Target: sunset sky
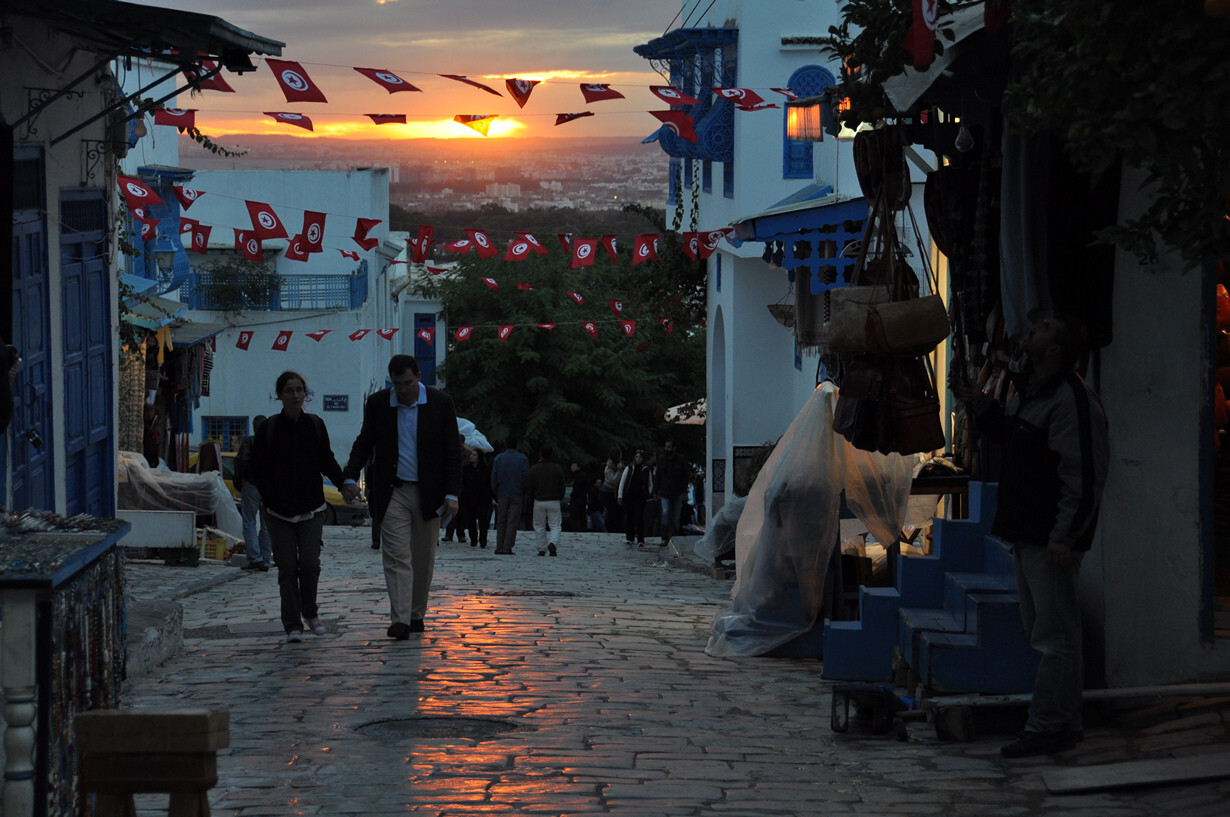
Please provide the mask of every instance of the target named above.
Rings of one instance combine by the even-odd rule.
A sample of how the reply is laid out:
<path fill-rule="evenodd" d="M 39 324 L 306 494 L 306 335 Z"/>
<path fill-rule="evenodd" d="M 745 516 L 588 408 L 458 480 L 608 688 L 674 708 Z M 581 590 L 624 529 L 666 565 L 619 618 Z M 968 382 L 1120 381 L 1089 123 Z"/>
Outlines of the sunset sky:
<path fill-rule="evenodd" d="M 451 119 L 457 114 L 499 114 L 490 130 L 491 136 L 623 136 L 640 139 L 654 132 L 660 124 L 645 111 L 667 109 L 647 88 L 667 82 L 631 49 L 704 12 L 709 0 L 670 0 L 144 0 L 153 5 L 213 15 L 254 34 L 286 43 L 281 59 L 299 62 L 328 99 L 328 103 L 287 103 L 269 67 L 259 60 L 257 70 L 240 76 L 223 72 L 236 94 L 207 91 L 195 97 L 181 95 L 177 107 L 198 109 L 196 126 L 206 134 L 269 133 L 310 136 L 308 131 L 271 120 L 262 111 L 294 112 L 311 117 L 315 134 L 351 138 L 483 137 Z M 423 91 L 391 93 L 353 70 L 357 67 L 389 70 Z M 587 104 L 578 86 L 588 83 L 608 83 L 627 98 Z M 521 110 L 505 88 L 506 77 L 541 81 Z M 499 90 L 501 98 L 436 74 L 460 74 Z M 373 125 L 365 113 L 407 114 L 408 124 Z M 555 126 L 556 114 L 589 112 L 594 116 Z"/>

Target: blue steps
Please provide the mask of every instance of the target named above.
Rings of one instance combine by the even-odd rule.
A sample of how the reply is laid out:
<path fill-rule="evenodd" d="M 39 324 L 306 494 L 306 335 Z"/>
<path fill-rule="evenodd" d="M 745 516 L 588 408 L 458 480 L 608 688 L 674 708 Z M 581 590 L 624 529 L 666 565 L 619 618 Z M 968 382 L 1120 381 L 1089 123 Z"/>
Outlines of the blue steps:
<path fill-rule="evenodd" d="M 893 681 L 893 654 L 898 652 L 925 687 L 937 691 L 1005 694 L 1031 690 L 1038 656 L 1029 646 L 1021 626 L 1012 557 L 1005 544 L 988 534 L 995 510 L 996 484 L 970 483 L 969 520 L 935 519 L 931 557 L 899 556 L 895 588 L 859 588 L 859 620 L 825 622 L 822 677 L 833 680 L 879 682 Z"/>

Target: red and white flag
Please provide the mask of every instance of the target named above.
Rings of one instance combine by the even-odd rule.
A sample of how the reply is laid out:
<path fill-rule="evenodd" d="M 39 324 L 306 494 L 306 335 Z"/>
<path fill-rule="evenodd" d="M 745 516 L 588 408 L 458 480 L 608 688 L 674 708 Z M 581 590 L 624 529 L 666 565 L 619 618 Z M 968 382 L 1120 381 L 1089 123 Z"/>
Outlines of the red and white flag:
<path fill-rule="evenodd" d="M 673 320 L 670 318 L 662 318 L 661 323 L 665 334 L 671 334 L 673 331 Z"/>
<path fill-rule="evenodd" d="M 431 266 L 427 266 L 426 269 L 430 274 L 434 275 L 438 275 L 448 270 L 447 268 L 443 268 Z"/>
<path fill-rule="evenodd" d="M 176 197 L 180 202 L 181 206 L 184 210 L 188 210 L 203 193 L 185 185 L 173 185 L 173 191 Z"/>
<path fill-rule="evenodd" d="M 326 212 L 305 211 L 300 235 L 303 240 L 303 248 L 306 253 L 318 253 L 323 251 L 322 243 L 326 218 Z"/>
<path fill-rule="evenodd" d="M 672 86 L 650 86 L 649 90 L 659 98 L 671 105 L 692 105 L 700 103 L 697 98 L 687 94 Z"/>
<path fill-rule="evenodd" d="M 379 244 L 379 239 L 374 237 L 367 237 L 370 230 L 381 223 L 382 219 L 362 218 L 357 218 L 353 239 L 363 250 L 371 250 Z"/>
<path fill-rule="evenodd" d="M 317 330 L 306 333 L 306 336 L 318 342 L 332 330 L 325 329 L 323 330 Z"/>
<path fill-rule="evenodd" d="M 683 235 L 683 248 L 686 255 L 693 261 L 699 260 L 700 256 L 700 233 L 696 232 L 685 232 Z"/>
<path fill-rule="evenodd" d="M 421 90 L 394 73 L 384 69 L 376 69 L 355 67 L 354 70 L 370 79 L 385 88 L 390 93 L 405 91 L 412 92 L 420 92 Z"/>
<path fill-rule="evenodd" d="M 120 190 L 124 197 L 129 210 L 163 204 L 161 197 L 148 185 L 139 179 L 131 176 L 119 176 L 117 180 Z"/>
<path fill-rule="evenodd" d="M 459 114 L 453 117 L 455 122 L 462 124 L 476 131 L 484 136 L 488 135 L 489 128 L 492 122 L 499 115 L 476 115 L 472 114 L 464 115 Z"/>
<path fill-rule="evenodd" d="M 155 109 L 153 119 L 155 125 L 172 126 L 182 129 L 195 127 L 195 114 L 198 109 L 188 109 L 159 107 Z"/>
<path fill-rule="evenodd" d="M 360 329 L 351 333 L 348 337 L 353 342 L 361 340 L 373 330 L 370 329 Z"/>
<path fill-rule="evenodd" d="M 798 100 L 799 98 L 797 94 L 790 88 L 772 87 L 771 90 L 785 96 L 790 100 Z"/>
<path fill-rule="evenodd" d="M 514 329 L 514 325 L 501 325 L 498 329 L 497 335 L 499 340 L 504 343 Z"/>
<path fill-rule="evenodd" d="M 179 234 L 194 232 L 201 226 L 199 221 L 195 219 L 181 218 L 180 221 Z"/>
<path fill-rule="evenodd" d="M 467 340 L 471 337 L 474 327 L 470 326 L 465 326 L 461 327 L 458 327 L 453 336 L 459 341 L 463 341 Z"/>
<path fill-rule="evenodd" d="M 540 323 L 535 325 L 538 327 L 545 330 L 553 330 L 557 324 L 551 323 Z"/>
<path fill-rule="evenodd" d="M 157 231 L 158 219 L 144 218 L 136 218 L 140 240 L 146 242 L 154 240 L 157 236 Z"/>
<path fill-rule="evenodd" d="M 622 315 L 623 307 L 623 302 L 619 299 L 610 299 L 608 304 L 610 309 L 617 317 Z"/>
<path fill-rule="evenodd" d="M 475 246 L 477 253 L 480 258 L 489 258 L 499 255 L 499 250 L 491 241 L 484 231 L 472 229 L 467 229 L 466 232 Z"/>
<path fill-rule="evenodd" d="M 533 89 L 541 81 L 537 80 L 530 80 L 510 78 L 506 80 L 506 87 L 509 93 L 516 101 L 521 108 L 523 109 Z"/>
<path fill-rule="evenodd" d="M 647 261 L 658 261 L 657 246 L 658 234 L 642 234 L 636 236 L 634 240 L 633 263 L 634 266 Z"/>
<path fill-rule="evenodd" d="M 592 337 L 597 338 L 597 326 L 595 322 L 591 321 L 582 322 L 583 329 Z"/>
<path fill-rule="evenodd" d="M 253 229 L 251 234 L 259 239 L 276 238 L 285 238 L 289 237 L 287 232 L 271 205 L 262 202 L 244 201 L 250 216 Z"/>
<path fill-rule="evenodd" d="M 300 127 L 314 132 L 313 124 L 310 118 L 304 115 L 291 112 L 262 112 L 266 115 L 271 117 L 280 122 Z"/>
<path fill-rule="evenodd" d="M 247 351 L 253 338 L 253 331 L 240 331 L 236 343 L 236 347 L 242 350 Z"/>
<path fill-rule="evenodd" d="M 360 257 L 358 253 L 354 251 L 350 251 L 343 249 L 339 248 L 339 252 L 346 258 L 356 261 L 360 260 Z"/>
<path fill-rule="evenodd" d="M 288 245 L 284 253 L 284 257 L 289 260 L 305 262 L 309 259 L 309 255 L 304 246 L 304 238 L 300 235 L 296 235 L 288 241 Z"/>
<path fill-rule="evenodd" d="M 399 330 L 398 328 L 384 328 L 376 331 L 376 334 L 381 338 L 390 341 Z"/>
<path fill-rule="evenodd" d="M 270 67 L 284 94 L 287 102 L 327 102 L 325 96 L 310 78 L 299 62 L 267 58 L 266 63 Z"/>
<path fill-rule="evenodd" d="M 493 291 L 498 291 L 499 287 L 498 282 L 494 278 L 488 277 L 483 277 L 479 279 L 481 280 Z"/>
<path fill-rule="evenodd" d="M 287 351 L 288 347 L 293 331 L 291 330 L 280 330 L 271 348 L 277 351 Z"/>
<path fill-rule="evenodd" d="M 584 300 L 581 294 L 577 292 L 573 291 L 568 291 L 567 293 L 569 297 L 573 299 L 576 304 L 580 305 L 584 305 Z"/>
<path fill-rule="evenodd" d="M 588 117 L 596 115 L 592 112 L 581 112 L 577 113 L 558 113 L 556 118 L 555 125 L 557 126 L 582 118 Z"/>
<path fill-rule="evenodd" d="M 518 239 L 509 243 L 503 260 L 508 261 L 518 261 L 525 260 L 529 255 L 532 250 L 529 242 L 523 239 Z"/>
<path fill-rule="evenodd" d="M 635 333 L 636 321 L 632 319 L 620 321 L 620 325 L 624 335 L 630 337 Z"/>
<path fill-rule="evenodd" d="M 461 254 L 467 253 L 473 246 L 473 242 L 468 238 L 463 239 L 459 239 L 446 243 L 442 245 L 444 250 Z"/>
<path fill-rule="evenodd" d="M 430 345 L 434 345 L 435 328 L 421 328 L 415 335 Z"/>
<path fill-rule="evenodd" d="M 212 90 L 232 93 L 236 92 L 224 79 L 216 62 L 209 60 L 202 60 L 197 65 L 183 69 L 183 74 L 187 80 L 201 90 Z"/>
<path fill-rule="evenodd" d="M 595 257 L 598 242 L 598 238 L 578 238 L 573 241 L 572 258 L 570 268 L 575 269 L 594 265 Z"/>
<path fill-rule="evenodd" d="M 726 87 L 712 87 L 714 93 L 732 102 L 737 106 L 741 108 L 752 107 L 760 105 L 764 103 L 764 99 L 754 91 L 748 88 Z"/>
<path fill-rule="evenodd" d="M 566 254 L 570 256 L 572 255 L 572 233 L 558 233 L 557 238 Z"/>
<path fill-rule="evenodd" d="M 667 111 L 649 111 L 649 113 L 662 122 L 665 127 L 677 136 L 689 142 L 695 142 L 699 140 L 699 136 L 695 131 L 692 116 L 681 110 L 669 110 Z"/>
<path fill-rule="evenodd" d="M 581 91 L 587 103 L 591 103 L 600 101 L 625 98 L 623 94 L 610 88 L 609 84 L 596 83 L 580 84 Z"/>
<path fill-rule="evenodd" d="M 427 253 L 433 241 L 434 227 L 431 225 L 420 225 L 417 239 L 411 239 L 410 242 L 412 250 L 412 259 L 413 263 L 425 263 Z"/>
<path fill-rule="evenodd" d="M 260 262 L 264 260 L 263 251 L 261 240 L 252 235 L 248 234 L 244 237 L 242 244 L 243 257 L 247 260 Z"/>
<path fill-rule="evenodd" d="M 470 79 L 464 75 L 438 74 L 438 76 L 450 79 L 473 86 L 498 97 L 502 95 L 496 90 L 486 85 Z"/>
<path fill-rule="evenodd" d="M 204 255 L 207 251 L 209 237 L 212 227 L 202 225 L 193 231 L 191 240 L 192 248 L 195 252 Z"/>
<path fill-rule="evenodd" d="M 934 47 L 938 8 L 938 0 L 912 0 L 913 13 L 912 26 L 905 43 L 906 50 L 910 52 L 913 58 L 913 67 L 918 68 L 929 66 L 934 60 Z"/>
<path fill-rule="evenodd" d="M 602 236 L 601 241 L 603 247 L 606 251 L 613 262 L 618 262 L 617 247 L 617 236 L 608 234 Z"/>
<path fill-rule="evenodd" d="M 523 282 L 518 282 L 517 287 L 518 291 L 530 291 L 534 289 L 533 285 Z"/>
<path fill-rule="evenodd" d="M 515 234 L 529 244 L 530 248 L 539 255 L 547 255 L 548 251 L 531 233 L 516 231 Z"/>
<path fill-rule="evenodd" d="M 404 114 L 378 114 L 370 113 L 365 115 L 371 119 L 375 125 L 392 124 L 407 124 L 407 116 Z"/>

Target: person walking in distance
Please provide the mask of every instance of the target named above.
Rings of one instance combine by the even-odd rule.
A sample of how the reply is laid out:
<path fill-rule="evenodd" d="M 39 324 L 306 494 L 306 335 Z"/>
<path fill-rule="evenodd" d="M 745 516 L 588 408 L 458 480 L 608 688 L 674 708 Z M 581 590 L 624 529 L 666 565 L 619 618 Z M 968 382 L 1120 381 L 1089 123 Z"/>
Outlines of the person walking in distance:
<path fill-rule="evenodd" d="M 308 393 L 303 375 L 285 370 L 276 380 L 275 391 L 282 404 L 281 412 L 267 419 L 258 429 L 254 439 L 251 475 L 264 505 L 278 577 L 281 619 L 288 643 L 301 642 L 304 627 L 317 635 L 323 635 L 327 628 L 318 613 L 317 592 L 326 505 L 321 475 L 340 485 L 344 475 L 333 454 L 326 426 L 320 417 L 302 410 Z"/>
<path fill-rule="evenodd" d="M 664 444 L 664 453 L 657 463 L 656 479 L 661 508 L 661 541 L 664 546 L 668 544 L 679 526 L 680 510 L 690 483 L 690 470 L 687 462 L 677 450 L 673 440 L 667 439 Z"/>
<path fill-rule="evenodd" d="M 245 437 L 236 453 L 232 483 L 241 493 L 241 512 L 246 556 L 248 560 L 243 569 L 267 572 L 273 559 L 271 541 L 267 523 L 263 518 L 261 495 L 255 482 L 250 478 L 255 437 L 266 420 L 266 415 L 256 415 L 253 420 L 253 434 Z"/>
<path fill-rule="evenodd" d="M 526 455 L 517 450 L 518 439 L 511 434 L 506 440 L 505 449 L 494 460 L 491 476 L 491 487 L 496 499 L 496 554 L 511 555 L 515 545 L 516 535 L 520 522 L 528 475 L 529 465 Z"/>
<path fill-rule="evenodd" d="M 645 547 L 646 504 L 654 492 L 652 472 L 645 462 L 643 450 L 636 450 L 632 463 L 627 466 L 621 478 L 618 490 L 618 501 L 624 512 L 626 521 L 625 530 L 626 542 L 631 546 L 634 541 L 641 547 Z"/>
<path fill-rule="evenodd" d="M 526 495 L 533 500 L 533 526 L 538 540 L 538 556 L 544 556 L 549 552 L 553 558 L 557 555 L 562 523 L 562 502 L 565 491 L 566 479 L 562 467 L 551 459 L 553 452 L 551 446 L 543 444 L 539 452 L 539 461 L 528 470 Z"/>
<path fill-rule="evenodd" d="M 1065 751 L 1083 739 L 1083 668 L 1081 611 L 1078 592 L 1080 563 L 1093 542 L 1109 460 L 1107 419 L 1097 395 L 1075 369 L 1083 351 L 1083 326 L 1073 317 L 1057 315 L 1031 326 L 1022 344 L 1032 371 L 1016 382 L 1017 390 L 1002 407 L 954 370 L 949 387 L 972 410 L 980 431 L 1003 445 L 996 514 L 990 531 L 1012 547 L 1022 621 L 1033 648 L 1041 654 L 1025 728 L 1017 740 L 1000 749 L 1003 757 L 1018 758 Z"/>
<path fill-rule="evenodd" d="M 482 452 L 476 449 L 468 450 L 467 461 L 462 470 L 462 491 L 460 499 L 463 530 L 468 532 L 470 546 L 487 547 L 491 514 L 492 498 L 490 483 L 490 469 L 485 465 Z"/>
<path fill-rule="evenodd" d="M 345 470 L 344 496 L 351 501 L 360 495 L 356 480 L 370 459 L 367 480 L 375 514 L 381 518 L 381 554 L 391 610 L 387 636 L 400 641 L 424 630 L 442 513 L 458 514 L 461 485 L 461 456 L 456 412 L 452 398 L 446 393 L 422 383 L 418 361 L 410 355 L 396 354 L 387 365 L 391 386 L 373 393 L 365 402 L 361 428 L 352 446 Z"/>

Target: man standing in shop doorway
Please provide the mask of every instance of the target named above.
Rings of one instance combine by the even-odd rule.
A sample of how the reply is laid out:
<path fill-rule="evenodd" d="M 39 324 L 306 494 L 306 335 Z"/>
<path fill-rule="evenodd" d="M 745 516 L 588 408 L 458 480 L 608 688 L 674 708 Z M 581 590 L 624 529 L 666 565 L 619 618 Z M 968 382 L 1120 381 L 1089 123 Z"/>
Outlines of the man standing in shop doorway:
<path fill-rule="evenodd" d="M 1057 753 L 1071 748 L 1084 737 L 1082 715 L 1084 689 L 1081 614 L 1078 590 L 1080 564 L 1094 537 L 1109 458 L 1107 419 L 1096 393 L 1075 371 L 1084 346 L 1083 327 L 1072 317 L 1057 315 L 1031 326 L 1022 344 L 1033 370 L 1003 408 L 955 373 L 949 382 L 953 392 L 975 412 L 978 428 L 1004 446 L 996 515 L 990 532 L 1012 545 L 1023 624 L 1031 644 L 1041 655 L 1025 729 L 1016 741 L 1001 748 L 1003 757 L 1014 758 Z"/>

